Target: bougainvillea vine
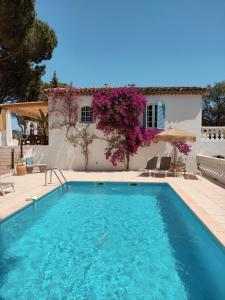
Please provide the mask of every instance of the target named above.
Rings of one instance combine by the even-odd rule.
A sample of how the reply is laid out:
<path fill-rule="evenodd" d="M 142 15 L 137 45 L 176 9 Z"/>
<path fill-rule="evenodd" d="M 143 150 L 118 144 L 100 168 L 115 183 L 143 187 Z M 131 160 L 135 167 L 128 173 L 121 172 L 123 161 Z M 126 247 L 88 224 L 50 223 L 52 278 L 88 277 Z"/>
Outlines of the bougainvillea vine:
<path fill-rule="evenodd" d="M 191 151 L 191 145 L 184 141 L 174 141 L 170 143 L 174 146 L 175 146 L 178 151 L 183 154 L 187 156 L 188 156 Z"/>
<path fill-rule="evenodd" d="M 141 128 L 139 119 L 144 110 L 146 103 L 146 99 L 144 95 L 140 94 L 134 86 L 127 86 L 129 87 L 111 88 L 106 88 L 99 91 L 94 95 L 92 106 L 93 114 L 96 119 L 97 123 L 96 127 L 103 132 L 104 135 L 108 142 L 108 146 L 105 150 L 106 159 L 110 160 L 115 167 L 119 161 L 126 164 L 126 169 L 129 169 L 130 156 L 132 156 L 137 153 L 139 146 L 146 146 L 150 144 L 154 137 L 160 130 L 152 129 L 146 130 Z"/>
<path fill-rule="evenodd" d="M 87 171 L 89 160 L 89 147 L 92 143 L 96 137 L 94 134 L 89 133 L 89 124 L 79 124 L 79 110 L 77 94 L 78 89 L 71 87 L 69 88 L 53 88 L 45 90 L 45 92 L 49 98 L 49 107 L 51 118 L 50 125 L 52 129 L 66 128 L 66 139 L 74 148 L 79 147 L 84 158 L 84 167 L 85 171 Z"/>

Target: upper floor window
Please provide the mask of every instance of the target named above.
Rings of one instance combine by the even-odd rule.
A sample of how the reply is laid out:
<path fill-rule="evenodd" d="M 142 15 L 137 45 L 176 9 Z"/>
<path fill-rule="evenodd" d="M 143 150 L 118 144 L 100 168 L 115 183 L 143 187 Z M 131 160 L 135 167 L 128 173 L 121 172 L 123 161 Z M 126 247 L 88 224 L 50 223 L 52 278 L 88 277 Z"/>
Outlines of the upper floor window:
<path fill-rule="evenodd" d="M 84 123 L 91 123 L 93 122 L 92 107 L 88 106 L 84 106 L 86 107 L 82 107 L 81 110 L 81 122 Z"/>
<path fill-rule="evenodd" d="M 145 127 L 148 128 L 156 128 L 157 126 L 157 112 L 158 108 L 157 104 L 151 104 L 146 106 L 146 122 Z"/>
<path fill-rule="evenodd" d="M 146 128 L 153 128 L 164 129 L 165 127 L 165 104 L 159 101 L 157 101 L 157 103 L 148 104 L 145 108 L 145 110 L 143 116 L 143 127 Z"/>

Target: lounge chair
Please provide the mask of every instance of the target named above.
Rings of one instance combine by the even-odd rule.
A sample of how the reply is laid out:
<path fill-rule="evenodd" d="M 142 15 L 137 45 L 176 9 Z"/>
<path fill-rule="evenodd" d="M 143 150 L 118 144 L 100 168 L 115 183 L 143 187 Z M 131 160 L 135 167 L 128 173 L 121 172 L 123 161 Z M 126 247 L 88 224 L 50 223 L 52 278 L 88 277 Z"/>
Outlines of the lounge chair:
<path fill-rule="evenodd" d="M 0 182 L 0 191 L 1 191 L 3 196 L 5 196 L 5 192 L 4 189 L 6 189 L 10 187 L 12 188 L 15 193 L 14 183 L 10 182 Z"/>
<path fill-rule="evenodd" d="M 163 177 L 167 176 L 168 173 L 170 169 L 171 165 L 171 157 L 162 157 L 160 163 L 160 167 L 153 172 L 153 176 L 160 175 L 161 178 L 161 175 L 165 175 Z"/>
<path fill-rule="evenodd" d="M 148 160 L 145 168 L 144 169 L 140 169 L 139 172 L 146 173 L 149 175 L 150 172 L 156 170 L 157 165 L 158 157 L 154 157 Z"/>

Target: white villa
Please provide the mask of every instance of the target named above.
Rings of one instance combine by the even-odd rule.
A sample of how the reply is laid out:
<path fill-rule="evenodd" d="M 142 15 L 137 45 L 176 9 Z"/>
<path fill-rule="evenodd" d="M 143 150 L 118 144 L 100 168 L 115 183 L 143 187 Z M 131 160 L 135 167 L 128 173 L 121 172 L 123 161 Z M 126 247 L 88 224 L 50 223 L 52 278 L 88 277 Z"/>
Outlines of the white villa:
<path fill-rule="evenodd" d="M 196 143 L 192 143 L 192 149 L 191 153 L 188 157 L 182 156 L 178 157 L 178 160 L 186 162 L 188 171 L 197 171 L 196 155 L 224 155 L 225 143 L 223 128 L 214 128 L 210 130 L 209 128 L 202 128 L 201 124 L 202 120 L 202 96 L 205 92 L 205 88 L 199 87 L 141 87 L 137 89 L 147 97 L 147 103 L 144 115 L 140 117 L 140 121 L 145 128 L 161 128 L 165 129 L 174 128 L 179 128 L 184 129 L 196 135 Z M 49 145 L 29 146 L 29 150 L 27 155 L 31 155 L 37 163 L 46 163 L 51 168 L 57 167 L 61 169 L 76 170 L 84 170 L 84 158 L 79 148 L 75 148 L 65 139 L 65 129 L 53 129 L 49 128 Z M 92 108 L 91 108 L 93 96 L 99 88 L 83 88 L 78 90 L 79 120 L 80 127 L 88 123 L 90 132 L 99 136 L 102 134 L 96 129 L 96 125 L 92 117 Z M 172 148 L 170 144 L 163 142 L 153 143 L 150 146 L 139 149 L 138 153 L 131 158 L 130 166 L 130 170 L 138 170 L 146 165 L 147 160 L 154 156 L 171 156 L 172 152 Z M 120 164 L 116 167 L 112 166 L 111 162 L 105 159 L 104 150 L 107 145 L 105 141 L 96 139 L 90 146 L 88 170 L 99 170 L 103 171 L 124 170 L 124 165 Z M 15 104 L 2 105 L 2 116 L 6 114 L 5 125 L 2 121 L 1 146 L 13 146 L 7 143 L 7 135 L 9 142 L 11 132 L 10 117 L 10 112 L 23 114 L 24 109 L 15 108 Z M 49 105 L 51 105 L 51 100 L 49 97 Z M 35 106 L 32 113 L 35 114 Z M 48 104 L 44 103 L 41 108 Z"/>

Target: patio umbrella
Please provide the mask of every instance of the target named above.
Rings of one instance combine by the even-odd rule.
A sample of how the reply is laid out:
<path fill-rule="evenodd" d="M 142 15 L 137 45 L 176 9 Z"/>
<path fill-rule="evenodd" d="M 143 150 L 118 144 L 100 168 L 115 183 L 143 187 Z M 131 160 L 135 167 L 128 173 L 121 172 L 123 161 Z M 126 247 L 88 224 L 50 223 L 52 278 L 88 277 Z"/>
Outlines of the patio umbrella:
<path fill-rule="evenodd" d="M 194 134 L 190 133 L 185 130 L 177 128 L 171 128 L 173 129 L 169 129 L 160 133 L 155 136 L 154 140 L 158 142 L 160 141 L 169 142 L 182 142 L 187 141 L 192 142 L 196 142 L 196 137 Z M 176 146 L 174 143 L 174 163 L 175 165 L 176 157 Z"/>

